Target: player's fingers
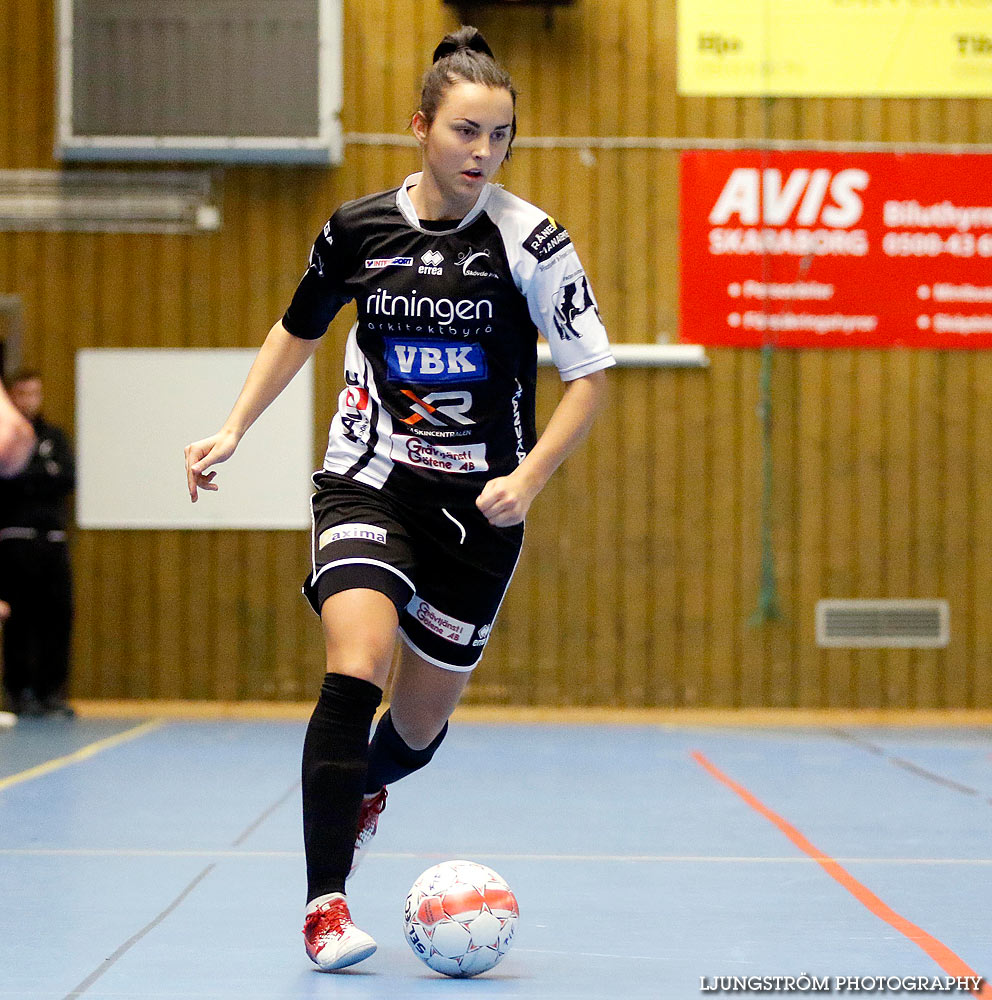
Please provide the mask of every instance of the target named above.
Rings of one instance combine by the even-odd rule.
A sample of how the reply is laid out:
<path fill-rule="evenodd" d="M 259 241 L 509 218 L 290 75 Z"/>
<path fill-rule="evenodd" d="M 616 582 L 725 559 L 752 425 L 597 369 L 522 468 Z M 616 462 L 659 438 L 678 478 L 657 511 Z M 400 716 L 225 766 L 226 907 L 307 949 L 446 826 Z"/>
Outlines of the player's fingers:
<path fill-rule="evenodd" d="M 190 496 L 191 502 L 195 503 L 197 500 L 197 489 L 196 476 L 192 469 L 191 451 L 192 447 L 188 445 L 184 450 L 185 466 L 186 467 L 188 491 Z"/>
<path fill-rule="evenodd" d="M 192 502 L 196 502 L 197 487 L 203 485 L 199 478 L 202 474 L 203 469 L 213 463 L 210 453 L 214 450 L 212 444 L 209 440 L 204 442 L 196 442 L 185 447 L 184 452 L 189 492 Z"/>
<path fill-rule="evenodd" d="M 199 456 L 195 458 L 193 463 L 191 464 L 191 468 L 195 473 L 200 474 L 217 460 L 215 456 L 216 446 L 212 446 L 208 449 L 204 449 Z"/>
<path fill-rule="evenodd" d="M 490 480 L 485 486 L 482 492 L 476 502 L 479 510 L 485 514 L 492 512 L 499 505 L 505 500 L 506 494 L 505 489 L 500 480 Z"/>

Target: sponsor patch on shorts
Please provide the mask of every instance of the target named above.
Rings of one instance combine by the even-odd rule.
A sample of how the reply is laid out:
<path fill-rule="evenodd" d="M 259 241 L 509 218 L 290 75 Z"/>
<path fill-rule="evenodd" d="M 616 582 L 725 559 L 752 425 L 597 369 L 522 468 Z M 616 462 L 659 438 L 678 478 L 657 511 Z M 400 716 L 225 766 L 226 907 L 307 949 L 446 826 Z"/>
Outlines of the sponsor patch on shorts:
<path fill-rule="evenodd" d="M 351 540 L 369 541 L 385 545 L 387 540 L 387 533 L 386 529 L 373 525 L 362 523 L 354 522 L 333 526 L 323 531 L 320 535 L 318 541 L 318 551 L 326 546 L 336 542 Z"/>
<path fill-rule="evenodd" d="M 407 612 L 430 632 L 446 640 L 462 646 L 470 645 L 476 627 L 469 623 L 463 622 L 440 611 L 419 597 L 415 596 L 406 607 Z"/>
<path fill-rule="evenodd" d="M 447 473 L 464 473 L 484 471 L 488 470 L 485 443 L 467 444 L 458 446 L 436 444 L 421 438 L 411 436 L 391 440 L 390 458 L 409 465 Z"/>

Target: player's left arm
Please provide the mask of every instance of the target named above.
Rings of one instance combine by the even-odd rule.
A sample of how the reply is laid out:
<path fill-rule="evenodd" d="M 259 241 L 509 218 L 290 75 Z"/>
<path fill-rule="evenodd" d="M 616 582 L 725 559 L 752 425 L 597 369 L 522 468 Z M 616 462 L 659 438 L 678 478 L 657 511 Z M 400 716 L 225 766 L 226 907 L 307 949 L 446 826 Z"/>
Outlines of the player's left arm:
<path fill-rule="evenodd" d="M 534 447 L 517 468 L 507 476 L 488 481 L 476 502 L 478 508 L 494 526 L 505 527 L 520 523 L 524 520 L 532 502 L 556 470 L 584 439 L 606 398 L 606 372 L 599 370 L 567 382 L 562 397 Z"/>

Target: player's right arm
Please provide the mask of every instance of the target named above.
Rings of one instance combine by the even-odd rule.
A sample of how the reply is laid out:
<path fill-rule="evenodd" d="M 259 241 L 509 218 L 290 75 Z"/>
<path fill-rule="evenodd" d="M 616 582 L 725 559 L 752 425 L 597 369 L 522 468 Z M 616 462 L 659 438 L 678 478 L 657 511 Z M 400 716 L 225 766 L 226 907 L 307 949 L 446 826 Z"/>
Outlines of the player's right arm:
<path fill-rule="evenodd" d="M 340 213 L 335 213 L 317 237 L 311 250 L 307 268 L 283 317 L 271 328 L 250 370 L 243 388 L 225 424 L 216 434 L 187 446 L 185 450 L 186 470 L 191 501 L 196 503 L 199 489 L 216 492 L 215 471 L 206 471 L 231 457 L 247 430 L 289 383 L 312 355 L 333 317 L 350 298 L 342 283 L 350 268 L 346 233 L 338 221 Z"/>
<path fill-rule="evenodd" d="M 219 488 L 214 481 L 216 471 L 206 471 L 231 457 L 247 430 L 289 383 L 315 351 L 319 339 L 303 339 L 288 332 L 279 319 L 270 330 L 253 363 L 237 401 L 222 428 L 214 435 L 186 446 L 185 457 L 188 485 L 191 501 L 196 503 L 199 489 L 215 491 Z"/>

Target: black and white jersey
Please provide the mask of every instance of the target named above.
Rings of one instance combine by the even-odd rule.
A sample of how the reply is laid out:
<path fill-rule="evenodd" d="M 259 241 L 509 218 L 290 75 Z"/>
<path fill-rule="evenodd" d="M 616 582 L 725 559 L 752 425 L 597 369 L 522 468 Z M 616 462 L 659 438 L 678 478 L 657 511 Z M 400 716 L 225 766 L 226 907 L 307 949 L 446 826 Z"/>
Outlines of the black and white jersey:
<path fill-rule="evenodd" d="M 497 186 L 488 183 L 471 212 L 458 223 L 421 223 L 406 190 L 419 178 L 413 174 L 399 188 L 346 203 L 332 216 L 313 245 L 308 267 L 282 320 L 289 333 L 308 340 L 320 337 L 343 304 L 355 299 L 358 314 L 345 352 L 345 386 L 331 424 L 324 468 L 377 488 L 436 497 L 439 503 L 472 505 L 487 480 L 510 473 L 534 445 L 537 332 L 547 337 L 553 359 L 564 381 L 584 376 L 614 364 L 593 292 L 567 231 L 537 208 Z"/>

